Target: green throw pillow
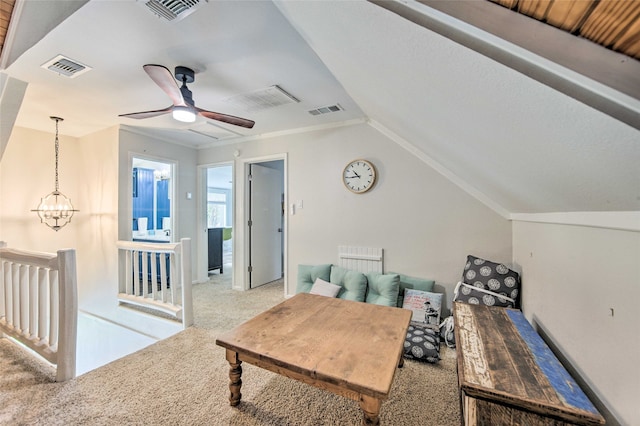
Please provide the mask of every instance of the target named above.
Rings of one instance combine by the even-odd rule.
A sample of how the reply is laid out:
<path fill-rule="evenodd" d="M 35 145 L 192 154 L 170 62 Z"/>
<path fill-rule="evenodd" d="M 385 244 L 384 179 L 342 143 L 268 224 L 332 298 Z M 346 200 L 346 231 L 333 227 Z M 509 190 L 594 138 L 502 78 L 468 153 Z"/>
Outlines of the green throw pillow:
<path fill-rule="evenodd" d="M 383 274 L 376 272 L 370 272 L 366 274 L 368 284 L 365 302 L 385 306 L 396 307 L 399 290 L 399 280 L 400 278 L 398 274 Z"/>
<path fill-rule="evenodd" d="M 313 285 L 317 278 L 321 278 L 323 280 L 328 282 L 330 280 L 331 270 L 331 264 L 323 264 L 321 265 L 298 265 L 298 272 L 296 293 L 309 293 Z"/>
<path fill-rule="evenodd" d="M 435 284 L 435 280 L 431 280 L 419 278 L 412 277 L 402 274 L 398 274 L 400 278 L 399 290 L 396 307 L 402 307 L 403 301 L 404 299 L 405 289 L 411 289 L 432 292 Z"/>
<path fill-rule="evenodd" d="M 344 288 L 338 293 L 337 297 L 343 299 L 364 302 L 365 300 L 367 285 L 367 279 L 365 275 L 359 272 L 336 266 L 331 267 L 330 282 L 334 284 L 339 285 Z"/>

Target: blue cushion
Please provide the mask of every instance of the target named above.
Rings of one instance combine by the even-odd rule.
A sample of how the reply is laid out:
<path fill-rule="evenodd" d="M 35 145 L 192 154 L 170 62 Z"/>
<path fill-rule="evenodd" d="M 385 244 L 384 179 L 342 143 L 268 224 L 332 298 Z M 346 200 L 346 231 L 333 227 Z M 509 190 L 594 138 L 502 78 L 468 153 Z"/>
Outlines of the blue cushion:
<path fill-rule="evenodd" d="M 331 264 L 323 264 L 321 265 L 298 265 L 298 275 L 296 293 L 309 293 L 316 279 L 319 278 L 325 281 L 329 281 L 331 273 Z"/>
<path fill-rule="evenodd" d="M 435 281 L 426 279 L 412 277 L 402 274 L 398 274 L 400 278 L 399 289 L 396 307 L 402 307 L 405 293 L 405 289 L 412 289 L 416 290 L 432 292 L 434 287 Z"/>
<path fill-rule="evenodd" d="M 370 303 L 385 306 L 396 307 L 399 290 L 399 274 L 383 274 L 376 272 L 370 272 L 366 274 L 368 283 L 367 284 L 366 303 Z"/>
<path fill-rule="evenodd" d="M 335 266 L 331 267 L 330 282 L 334 284 L 339 285 L 344 288 L 338 293 L 337 297 L 343 299 L 364 302 L 365 300 L 367 285 L 367 277 L 362 273 Z"/>

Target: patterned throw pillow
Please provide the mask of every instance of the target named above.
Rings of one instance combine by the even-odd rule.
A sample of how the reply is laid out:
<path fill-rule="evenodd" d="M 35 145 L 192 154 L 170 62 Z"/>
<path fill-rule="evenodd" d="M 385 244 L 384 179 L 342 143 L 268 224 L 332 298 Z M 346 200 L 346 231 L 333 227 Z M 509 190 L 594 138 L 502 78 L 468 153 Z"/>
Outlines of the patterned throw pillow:
<path fill-rule="evenodd" d="M 518 273 L 508 268 L 504 264 L 500 264 L 469 255 L 462 276 L 462 282 L 456 289 L 454 300 L 469 303 L 493 306 L 510 307 L 517 307 L 520 288 L 520 278 Z"/>
<path fill-rule="evenodd" d="M 409 326 L 404 344 L 404 357 L 408 359 L 412 359 L 432 363 L 437 363 L 440 359 L 439 350 L 440 352 L 440 337 L 438 331 L 426 325 L 412 322 Z"/>

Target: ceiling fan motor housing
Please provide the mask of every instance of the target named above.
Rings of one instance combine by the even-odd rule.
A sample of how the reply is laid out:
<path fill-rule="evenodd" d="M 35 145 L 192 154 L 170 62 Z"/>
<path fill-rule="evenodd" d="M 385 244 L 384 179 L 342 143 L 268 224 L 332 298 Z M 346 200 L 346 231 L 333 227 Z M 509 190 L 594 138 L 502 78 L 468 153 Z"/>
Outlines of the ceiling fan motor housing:
<path fill-rule="evenodd" d="M 176 79 L 181 82 L 186 83 L 190 83 L 194 82 L 195 78 L 194 76 L 194 72 L 192 69 L 182 66 L 176 66 L 175 69 L 174 74 Z"/>

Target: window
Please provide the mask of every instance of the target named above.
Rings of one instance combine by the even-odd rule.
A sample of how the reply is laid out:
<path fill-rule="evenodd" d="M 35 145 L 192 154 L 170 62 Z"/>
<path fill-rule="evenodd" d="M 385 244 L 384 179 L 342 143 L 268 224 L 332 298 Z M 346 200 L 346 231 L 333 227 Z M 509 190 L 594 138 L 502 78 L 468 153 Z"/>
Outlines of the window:
<path fill-rule="evenodd" d="M 231 219 L 227 213 L 230 208 L 230 191 L 226 189 L 210 188 L 209 187 L 207 197 L 207 228 L 224 227 L 228 226 L 228 219 Z"/>

